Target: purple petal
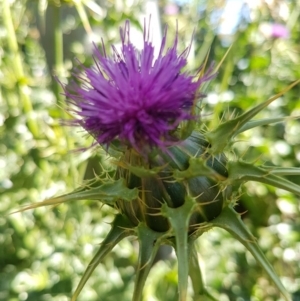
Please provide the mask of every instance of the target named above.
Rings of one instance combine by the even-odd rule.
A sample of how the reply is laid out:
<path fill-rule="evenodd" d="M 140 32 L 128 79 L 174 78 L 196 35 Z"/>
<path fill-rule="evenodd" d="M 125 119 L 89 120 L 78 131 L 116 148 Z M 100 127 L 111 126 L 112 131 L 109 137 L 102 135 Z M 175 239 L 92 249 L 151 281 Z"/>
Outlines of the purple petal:
<path fill-rule="evenodd" d="M 130 24 L 128 20 L 120 31 L 120 35 L 122 43 L 122 47 L 120 52 L 112 45 L 112 56 L 107 56 L 103 45 L 103 55 L 95 45 L 94 56 L 95 66 L 90 68 L 81 67 L 85 74 L 83 77 L 78 70 L 74 77 L 78 79 L 64 88 L 68 103 L 75 105 L 78 118 L 74 123 L 83 127 L 101 144 L 108 144 L 117 138 L 138 151 L 155 147 L 165 148 L 175 142 L 176 138 L 173 134 L 182 121 L 189 120 L 195 118 L 191 111 L 195 101 L 200 100 L 198 91 L 202 83 L 212 78 L 211 72 L 199 78 L 180 71 L 187 63 L 186 57 L 190 49 L 188 48 L 180 54 L 177 53 L 178 36 L 177 32 L 172 46 L 165 51 L 167 30 L 165 30 L 158 57 L 154 59 L 154 48 L 149 39 L 149 30 L 144 26 L 144 48 L 139 52 L 130 41 Z"/>

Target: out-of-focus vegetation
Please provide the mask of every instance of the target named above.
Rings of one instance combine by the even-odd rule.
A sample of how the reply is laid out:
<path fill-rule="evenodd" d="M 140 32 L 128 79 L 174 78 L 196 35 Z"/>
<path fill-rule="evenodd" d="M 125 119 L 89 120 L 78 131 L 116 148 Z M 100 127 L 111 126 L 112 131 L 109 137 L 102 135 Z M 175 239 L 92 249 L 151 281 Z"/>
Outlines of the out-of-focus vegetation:
<path fill-rule="evenodd" d="M 16 1 L 0 0 L 0 55 L 1 59 L 0 78 L 1 91 L 0 112 L 0 301 L 21 301 L 68 300 L 95 251 L 107 233 L 114 211 L 94 201 L 85 201 L 8 215 L 25 204 L 39 201 L 51 196 L 70 191 L 102 169 L 109 169 L 110 165 L 103 151 L 96 149 L 72 152 L 90 146 L 93 141 L 80 130 L 61 126 L 59 120 L 69 118 L 64 109 L 62 90 L 53 75 L 66 82 L 76 57 L 86 65 L 92 64 L 91 42 L 101 43 L 101 36 L 108 50 L 111 43 L 118 42 L 118 29 L 128 18 L 141 31 L 141 13 L 147 14 L 145 1 L 58 1 Z M 210 49 L 209 61 L 219 63 L 232 42 L 232 47 L 217 76 L 207 89 L 207 97 L 203 103 L 203 118 L 211 128 L 223 118 L 239 113 L 277 93 L 300 76 L 300 1 L 247 1 L 239 12 L 230 11 L 229 7 L 243 1 L 203 1 L 157 1 L 162 24 L 169 23 L 169 38 L 173 39 L 177 19 L 182 46 L 188 44 L 193 30 L 195 30 L 190 56 L 190 68 L 196 71 Z M 238 209 L 294 300 L 300 300 L 300 206 L 297 197 L 285 191 L 250 182 L 246 184 L 242 192 Z M 278 292 L 251 256 L 242 246 L 223 231 L 216 229 L 205 234 L 199 240 L 198 250 L 200 254 L 207 285 L 220 300 L 281 300 Z M 239 136 L 231 156 L 242 154 L 249 160 L 286 167 L 300 167 L 300 120 L 290 118 L 285 122 L 248 131 Z M 122 241 L 96 270 L 78 300 L 131 300 L 134 277 L 134 267 L 137 255 L 135 241 Z M 157 262 L 151 272 L 146 285 L 145 300 L 177 300 L 177 286 L 176 261 L 172 253 L 167 260 Z M 300 87 L 297 86 L 271 105 L 260 117 L 300 116 Z M 282 24 L 288 34 L 274 35 L 273 24 Z M 232 19 L 238 21 L 229 30 L 225 30 Z M 290 180 L 300 184 L 300 176 L 291 176 Z"/>

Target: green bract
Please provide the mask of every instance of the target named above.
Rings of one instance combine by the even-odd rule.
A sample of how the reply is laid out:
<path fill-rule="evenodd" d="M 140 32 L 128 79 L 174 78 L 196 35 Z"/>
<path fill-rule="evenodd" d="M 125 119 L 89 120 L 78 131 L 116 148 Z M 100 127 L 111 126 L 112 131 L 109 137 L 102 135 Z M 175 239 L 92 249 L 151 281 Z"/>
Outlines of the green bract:
<path fill-rule="evenodd" d="M 222 210 L 225 197 L 224 196 L 225 189 L 221 190 L 216 178 L 225 180 L 228 176 L 226 166 L 226 159 L 224 155 L 211 156 L 208 152 L 209 144 L 200 133 L 193 132 L 191 136 L 177 145 L 169 148 L 168 152 L 158 151 L 148 162 L 132 149 L 128 150 L 120 160 L 120 165 L 125 167 L 117 168 L 117 177 L 126 179 L 126 184 L 128 188 L 139 188 L 139 194 L 138 198 L 129 202 L 125 200 L 118 201 L 117 205 L 121 213 L 125 214 L 135 227 L 143 221 L 151 229 L 158 232 L 165 232 L 171 229 L 169 219 L 161 214 L 161 209 L 164 204 L 171 208 L 177 208 L 183 205 L 186 199 L 190 198 L 195 202 L 194 211 L 189 222 L 190 226 L 189 231 L 196 229 L 196 225 L 200 223 L 209 221 L 218 216 Z M 193 158 L 202 163 L 202 168 L 192 172 L 193 163 Z"/>

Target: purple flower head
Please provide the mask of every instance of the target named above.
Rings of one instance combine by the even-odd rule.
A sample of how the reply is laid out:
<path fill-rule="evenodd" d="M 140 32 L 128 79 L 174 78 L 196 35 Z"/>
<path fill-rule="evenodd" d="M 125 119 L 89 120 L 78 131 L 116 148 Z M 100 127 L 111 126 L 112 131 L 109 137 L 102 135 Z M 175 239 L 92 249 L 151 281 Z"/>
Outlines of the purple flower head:
<path fill-rule="evenodd" d="M 288 28 L 284 25 L 283 24 L 273 23 L 271 29 L 272 27 L 272 36 L 275 38 L 281 38 L 285 39 L 289 38 L 290 33 Z"/>
<path fill-rule="evenodd" d="M 166 30 L 162 41 L 158 57 L 154 59 L 154 48 L 149 38 L 149 31 L 144 26 L 144 43 L 142 51 L 138 51 L 130 41 L 130 24 L 128 20 L 124 28 L 119 29 L 122 43 L 121 52 L 112 46 L 112 57 L 107 56 L 104 47 L 101 54 L 99 49 L 95 47 L 94 54 L 95 66 L 91 68 L 83 68 L 85 76 L 83 77 L 78 74 L 73 74 L 77 81 L 65 87 L 65 94 L 69 103 L 75 105 L 75 110 L 78 117 L 73 123 L 81 126 L 96 139 L 97 143 L 108 145 L 113 141 L 117 140 L 139 151 L 156 147 L 164 148 L 176 141 L 175 132 L 181 122 L 193 119 L 192 109 L 196 101 L 203 96 L 198 91 L 201 84 L 214 76 L 208 75 L 201 77 L 192 76 L 181 70 L 187 63 L 188 48 L 180 54 L 177 53 L 178 36 L 177 32 L 173 45 L 165 51 L 166 37 Z"/>
<path fill-rule="evenodd" d="M 268 38 L 277 38 L 288 39 L 290 35 L 290 31 L 289 30 L 285 25 L 279 23 L 275 23 L 265 22 L 263 23 L 261 23 L 259 27 L 260 31 Z"/>

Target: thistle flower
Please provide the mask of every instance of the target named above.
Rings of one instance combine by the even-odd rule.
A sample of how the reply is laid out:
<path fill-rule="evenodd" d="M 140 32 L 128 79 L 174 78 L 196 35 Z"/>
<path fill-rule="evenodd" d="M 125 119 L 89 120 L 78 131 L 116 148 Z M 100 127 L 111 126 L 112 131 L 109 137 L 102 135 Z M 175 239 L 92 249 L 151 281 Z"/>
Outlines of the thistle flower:
<path fill-rule="evenodd" d="M 89 68 L 84 68 L 85 78 L 75 73 L 74 77 L 79 80 L 79 84 L 75 83 L 66 87 L 65 93 L 70 103 L 75 105 L 78 118 L 74 123 L 81 126 L 96 139 L 97 143 L 109 145 L 113 141 L 118 140 L 140 151 L 155 147 L 165 147 L 172 144 L 178 140 L 175 132 L 181 122 L 190 120 L 195 118 L 192 109 L 196 102 L 203 96 L 198 92 L 202 83 L 213 77 L 209 74 L 197 78 L 185 72 L 181 72 L 182 68 L 186 66 L 189 47 L 179 54 L 177 50 L 178 42 L 178 34 L 176 34 L 173 45 L 165 51 L 167 33 L 166 29 L 157 59 L 154 55 L 154 47 L 149 38 L 149 29 L 144 28 L 144 45 L 142 51 L 138 51 L 130 41 L 130 24 L 128 20 L 123 28 L 119 29 L 122 43 L 121 52 L 116 47 L 112 46 L 113 55 L 111 57 L 107 55 L 103 46 L 102 53 L 96 46 L 94 52 L 95 67 Z"/>
<path fill-rule="evenodd" d="M 137 51 L 129 40 L 129 21 L 121 32 L 122 48 L 120 53 L 113 46 L 113 58 L 108 57 L 104 49 L 102 54 L 95 48 L 95 68 L 84 68 L 85 77 L 74 73 L 77 82 L 64 88 L 69 103 L 73 104 L 78 115 L 73 124 L 83 126 L 101 145 L 106 145 L 107 149 L 117 141 L 119 146 L 115 162 L 116 168 L 114 177 L 103 174 L 76 189 L 70 193 L 28 206 L 22 210 L 57 204 L 74 200 L 98 200 L 119 210 L 115 218 L 110 231 L 87 268 L 72 298 L 75 300 L 94 270 L 106 254 L 121 240 L 130 235 L 137 236 L 140 246 L 133 297 L 132 301 L 141 301 L 144 285 L 159 246 L 163 244 L 168 244 L 175 248 L 178 260 L 178 275 L 179 301 L 187 301 L 188 279 L 190 275 L 195 295 L 194 300 L 215 300 L 206 289 L 198 262 L 193 242 L 205 232 L 216 226 L 225 229 L 244 245 L 271 278 L 286 300 L 292 300 L 255 240 L 234 209 L 239 196 L 239 186 L 248 181 L 255 181 L 274 186 L 300 195 L 300 186 L 281 176 L 300 173 L 299 169 L 262 166 L 256 166 L 239 158 L 229 161 L 223 153 L 227 150 L 232 151 L 231 145 L 237 135 L 254 127 L 285 121 L 284 117 L 252 121 L 253 117 L 275 100 L 296 85 L 300 80 L 295 82 L 276 95 L 252 108 L 242 114 L 220 124 L 214 129 L 201 132 L 195 127 L 188 131 L 187 137 L 181 138 L 178 134 L 182 121 L 199 120 L 194 111 L 197 101 L 204 96 L 198 93 L 202 83 L 211 79 L 210 73 L 196 78 L 181 70 L 186 64 L 186 57 L 190 48 L 177 55 L 178 34 L 172 46 L 164 52 L 166 41 L 166 32 L 163 38 L 158 57 L 154 60 L 154 49 L 149 39 L 149 31 L 144 30 L 144 47 L 141 52 Z"/>
<path fill-rule="evenodd" d="M 289 31 L 288 27 L 283 24 L 277 23 L 271 23 L 265 22 L 261 24 L 260 24 L 259 28 L 266 38 L 275 38 L 288 39 L 290 35 L 290 31 Z"/>

